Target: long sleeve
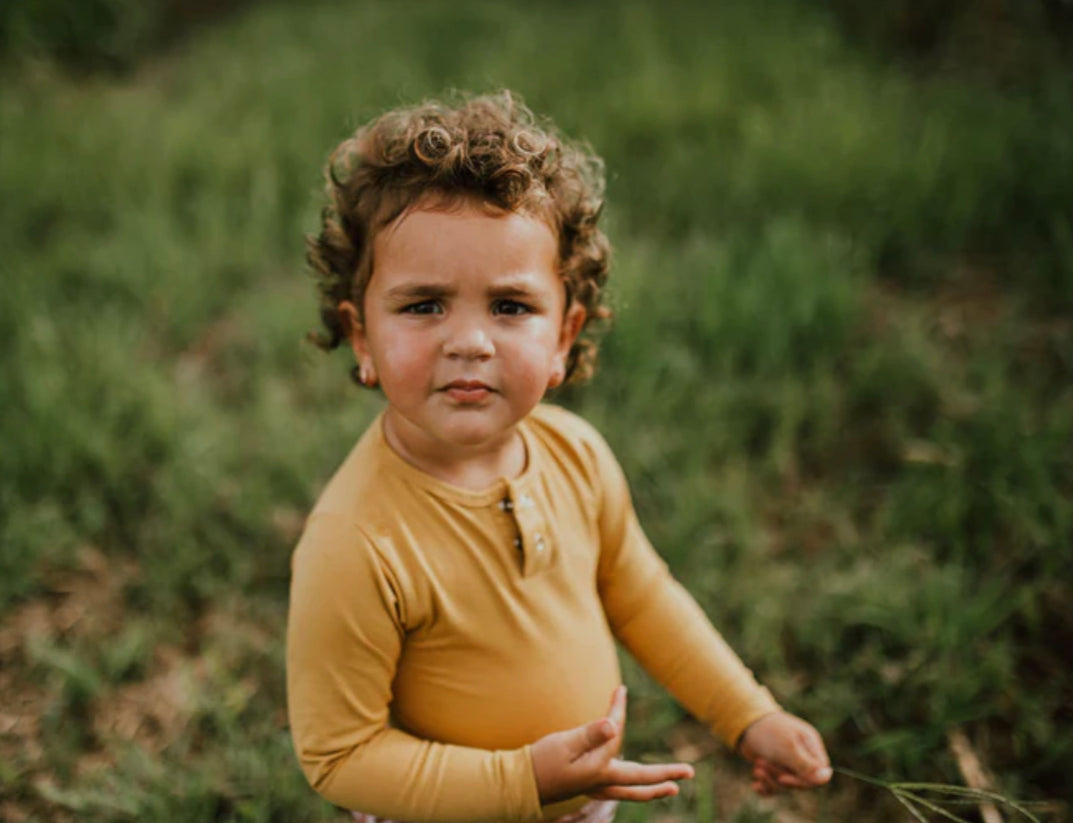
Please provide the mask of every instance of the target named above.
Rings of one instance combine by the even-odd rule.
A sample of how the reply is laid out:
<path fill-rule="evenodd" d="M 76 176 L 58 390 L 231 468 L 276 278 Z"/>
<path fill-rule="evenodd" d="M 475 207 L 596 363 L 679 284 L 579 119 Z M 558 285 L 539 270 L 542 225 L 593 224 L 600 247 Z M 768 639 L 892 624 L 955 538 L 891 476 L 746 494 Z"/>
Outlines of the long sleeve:
<path fill-rule="evenodd" d="M 743 731 L 756 719 L 779 709 L 777 704 L 723 639 L 691 595 L 672 576 L 643 533 L 632 506 L 626 479 L 606 444 L 598 442 L 596 453 L 603 485 L 599 514 L 601 553 L 598 575 L 599 592 L 613 632 L 642 666 L 688 710 L 730 746 L 735 746 Z"/>
<path fill-rule="evenodd" d="M 392 683 L 406 634 L 406 602 L 398 579 L 357 526 L 336 515 L 313 514 L 294 555 L 287 641 L 288 706 L 292 735 L 300 764 L 312 786 L 334 804 L 387 818 L 429 821 L 538 820 L 541 815 L 528 747 L 505 751 L 490 751 L 423 740 L 388 725 Z"/>

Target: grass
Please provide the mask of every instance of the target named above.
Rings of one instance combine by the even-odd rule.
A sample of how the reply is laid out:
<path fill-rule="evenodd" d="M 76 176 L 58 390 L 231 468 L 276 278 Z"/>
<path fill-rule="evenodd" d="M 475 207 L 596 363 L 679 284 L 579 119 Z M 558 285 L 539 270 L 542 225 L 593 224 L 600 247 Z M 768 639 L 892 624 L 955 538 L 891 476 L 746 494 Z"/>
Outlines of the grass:
<path fill-rule="evenodd" d="M 988 805 L 996 810 L 1000 807 L 1018 819 L 1028 820 L 1032 823 L 1040 823 L 1039 819 L 1024 805 L 995 792 L 947 784 L 911 782 L 891 782 L 878 780 L 846 769 L 838 769 L 839 774 L 886 790 L 898 801 L 914 820 L 926 823 L 930 814 L 960 823 L 970 823 L 958 812 L 966 813 L 966 807 Z"/>
<path fill-rule="evenodd" d="M 827 15 L 792 4 L 650 4 L 320 3 L 264 3 L 204 29 L 129 75 L 73 78 L 39 63 L 7 68 L 0 89 L 0 344 L 0 542 L 0 819 L 339 820 L 306 786 L 293 761 L 283 713 L 282 644 L 290 549 L 320 485 L 377 410 L 379 400 L 348 385 L 346 356 L 323 357 L 301 341 L 317 320 L 312 286 L 302 269 L 302 236 L 316 227 L 320 168 L 329 150 L 355 126 L 389 106 L 458 88 L 513 87 L 570 133 L 588 139 L 607 161 L 617 317 L 594 384 L 559 396 L 602 428 L 626 468 L 648 533 L 729 639 L 784 703 L 822 728 L 836 764 L 887 780 L 962 782 L 944 739 L 950 726 L 965 729 L 1008 797 L 1056 801 L 1050 819 L 1068 817 L 1073 681 L 1067 662 L 1073 547 L 1073 121 L 1067 77 L 1056 75 L 1023 96 L 956 75 L 918 79 L 853 47 Z M 626 822 L 671 815 L 680 820 L 905 819 L 897 804 L 837 778 L 833 789 L 776 805 L 746 799 L 747 773 L 719 752 L 702 754 L 702 778 L 673 802 L 623 809 Z M 675 705 L 629 662 L 631 754 L 665 756 L 691 728 Z"/>

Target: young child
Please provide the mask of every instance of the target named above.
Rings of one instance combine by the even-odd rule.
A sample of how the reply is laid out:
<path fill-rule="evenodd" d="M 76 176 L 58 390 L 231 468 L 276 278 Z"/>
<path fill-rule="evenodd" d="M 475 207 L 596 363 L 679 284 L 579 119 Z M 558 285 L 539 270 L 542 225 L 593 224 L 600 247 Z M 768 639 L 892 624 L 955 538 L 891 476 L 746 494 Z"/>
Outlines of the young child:
<path fill-rule="evenodd" d="M 608 242 L 597 227 L 604 185 L 600 160 L 543 125 L 516 99 L 504 93 L 451 105 L 432 103 L 388 113 L 358 131 L 331 156 L 321 233 L 310 241 L 310 261 L 319 280 L 325 349 L 349 342 L 357 361 L 354 376 L 365 387 L 379 386 L 388 403 L 321 493 L 294 554 L 287 648 L 288 702 L 292 732 L 301 767 L 315 789 L 362 820 L 461 821 L 542 820 L 609 821 L 617 800 L 645 801 L 674 794 L 693 769 L 687 764 L 641 764 L 618 759 L 627 708 L 616 656 L 616 638 L 691 712 L 753 764 L 753 787 L 760 792 L 824 784 L 831 774 L 822 739 L 811 725 L 782 711 L 737 658 L 649 544 L 633 511 L 625 478 L 607 444 L 587 423 L 563 409 L 540 403 L 548 389 L 589 376 L 594 364 L 593 324 L 607 319 Z"/>

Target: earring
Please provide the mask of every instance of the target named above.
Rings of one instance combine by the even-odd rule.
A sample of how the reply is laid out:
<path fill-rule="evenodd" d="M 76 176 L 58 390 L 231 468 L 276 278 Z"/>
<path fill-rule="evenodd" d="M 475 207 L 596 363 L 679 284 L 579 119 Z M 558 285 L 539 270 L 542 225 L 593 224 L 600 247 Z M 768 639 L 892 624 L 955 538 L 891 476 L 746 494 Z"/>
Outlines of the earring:
<path fill-rule="evenodd" d="M 556 388 L 564 382 L 565 378 L 565 366 L 561 365 L 557 365 L 552 371 L 549 380 L 549 388 Z"/>
<path fill-rule="evenodd" d="M 358 368 L 358 378 L 361 385 L 371 388 L 376 386 L 378 383 L 374 367 L 362 364 Z"/>

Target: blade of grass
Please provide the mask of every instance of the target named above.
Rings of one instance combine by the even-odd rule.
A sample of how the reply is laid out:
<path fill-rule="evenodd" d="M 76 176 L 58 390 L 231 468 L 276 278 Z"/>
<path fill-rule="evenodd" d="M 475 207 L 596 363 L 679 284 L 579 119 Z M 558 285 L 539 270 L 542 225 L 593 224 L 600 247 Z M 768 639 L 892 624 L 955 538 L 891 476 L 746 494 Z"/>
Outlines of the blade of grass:
<path fill-rule="evenodd" d="M 892 792 L 893 796 L 904 806 L 915 819 L 921 823 L 929 823 L 925 817 L 904 797 L 900 794 L 896 792 Z"/>
<path fill-rule="evenodd" d="M 1026 804 L 1007 798 L 999 793 L 987 790 L 969 788 L 946 784 L 910 782 L 897 782 L 889 785 L 914 792 L 923 791 L 956 796 L 960 798 L 964 798 L 964 802 L 984 802 L 988 801 L 1005 806 L 1015 811 L 1034 823 L 1040 823 L 1039 819 L 1026 808 Z"/>
<path fill-rule="evenodd" d="M 913 801 L 946 819 L 954 821 L 957 823 L 971 823 L 964 818 L 949 811 L 938 804 L 911 792 L 894 789 L 892 791 L 898 796 L 908 799 L 912 799 Z"/>
<path fill-rule="evenodd" d="M 958 805 L 978 804 L 982 802 L 990 802 L 1001 805 L 1016 812 L 1032 823 L 1041 823 L 1038 817 L 1031 813 L 1024 803 L 1010 799 L 996 792 L 948 784 L 914 781 L 888 781 L 871 777 L 855 771 L 835 766 L 833 771 L 856 780 L 885 789 L 895 796 L 903 805 L 910 803 L 908 799 L 950 819 L 967 822 L 942 808 L 939 804 Z M 941 800 L 923 797 L 920 792 L 936 794 L 946 796 Z M 920 815 L 918 811 L 914 808 L 914 816 Z"/>
<path fill-rule="evenodd" d="M 891 788 L 889 782 L 870 777 L 861 773 L 841 767 L 833 767 L 833 771 L 856 780 L 887 789 Z"/>

